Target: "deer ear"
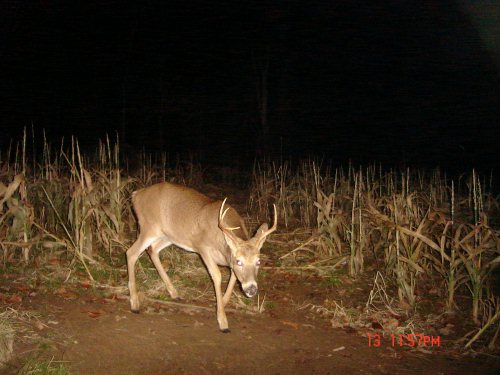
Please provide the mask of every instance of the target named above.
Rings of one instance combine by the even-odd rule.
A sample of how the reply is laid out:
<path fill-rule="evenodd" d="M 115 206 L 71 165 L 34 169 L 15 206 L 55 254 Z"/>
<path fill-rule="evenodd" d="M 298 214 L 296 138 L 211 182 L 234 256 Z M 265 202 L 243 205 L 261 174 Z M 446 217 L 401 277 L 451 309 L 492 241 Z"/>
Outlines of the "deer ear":
<path fill-rule="evenodd" d="M 255 235 L 254 237 L 260 238 L 264 232 L 265 233 L 268 229 L 268 225 L 267 223 L 263 223 L 257 230 Z"/>
<path fill-rule="evenodd" d="M 254 237 L 250 240 L 256 244 L 256 248 L 259 252 L 266 238 L 265 234 L 268 230 L 268 225 L 267 223 L 263 223 L 257 230 L 254 236 Z"/>
<path fill-rule="evenodd" d="M 223 234 L 225 238 L 226 242 L 230 248 L 232 253 L 235 253 L 237 250 L 239 246 L 239 242 L 241 241 L 238 237 L 231 233 L 227 233 L 224 231 L 223 230 Z"/>

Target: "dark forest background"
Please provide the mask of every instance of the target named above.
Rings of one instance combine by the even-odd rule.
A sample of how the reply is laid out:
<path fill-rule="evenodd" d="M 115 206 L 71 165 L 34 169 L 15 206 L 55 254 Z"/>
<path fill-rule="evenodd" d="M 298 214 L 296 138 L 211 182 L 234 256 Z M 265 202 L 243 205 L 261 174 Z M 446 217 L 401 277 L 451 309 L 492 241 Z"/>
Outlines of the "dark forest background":
<path fill-rule="evenodd" d="M 378 161 L 388 165 L 440 166 L 457 170 L 471 167 L 492 168 L 498 164 L 499 104 L 498 53 L 485 45 L 484 33 L 464 6 L 455 0 L 429 2 L 411 1 L 365 2 L 340 1 L 306 2 L 172 2 L 70 1 L 2 2 L 0 48 L 0 147 L 5 150 L 11 139 L 19 140 L 23 127 L 34 128 L 39 135 L 44 128 L 50 141 L 74 134 L 84 147 L 94 147 L 99 136 L 119 134 L 123 151 L 142 150 L 196 155 L 202 160 L 217 164 L 249 163 L 257 156 L 296 158 L 314 155 L 342 162 L 350 159 L 356 162 Z M 497 8 L 484 6 L 485 13 Z"/>

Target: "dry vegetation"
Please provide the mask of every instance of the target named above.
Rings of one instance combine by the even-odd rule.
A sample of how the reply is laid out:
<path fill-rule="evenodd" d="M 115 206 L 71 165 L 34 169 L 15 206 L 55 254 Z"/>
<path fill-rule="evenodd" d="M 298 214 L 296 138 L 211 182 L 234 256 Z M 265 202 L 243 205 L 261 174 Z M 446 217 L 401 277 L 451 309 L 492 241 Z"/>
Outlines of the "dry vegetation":
<path fill-rule="evenodd" d="M 379 165 L 334 167 L 311 161 L 305 161 L 298 164 L 264 162 L 255 164 L 252 175 L 248 208 L 254 218 L 265 219 L 269 217 L 269 209 L 275 202 L 279 209 L 281 232 L 271 241 L 282 251 L 267 265 L 290 270 L 309 270 L 325 277 L 342 267 L 353 279 L 370 276 L 373 287 L 367 298 L 364 314 L 386 314 L 379 321 L 390 322 L 387 317 L 411 317 L 420 310 L 420 294 L 430 293 L 436 296 L 433 315 L 451 314 L 459 308 L 470 311 L 469 320 L 476 328 L 466 333 L 461 342 L 464 348 L 480 344 L 494 350 L 498 334 L 500 306 L 497 265 L 500 260 L 499 201 L 494 195 L 490 176 L 480 176 L 474 171 L 453 180 L 438 170 L 427 172 L 415 170 L 385 170 Z M 67 279 L 76 268 L 93 284 L 106 283 L 125 290 L 124 277 L 112 278 L 116 270 L 124 271 L 124 253 L 135 237 L 135 220 L 130 209 L 130 195 L 133 190 L 163 180 L 174 181 L 196 187 L 202 184 L 202 169 L 194 163 L 171 163 L 164 154 L 154 157 L 145 153 L 129 158 L 135 167 L 131 168 L 120 154 L 119 142 L 101 141 L 93 155 L 83 155 L 76 140 L 61 141 L 57 148 L 45 141 L 42 151 L 35 150 L 35 140 L 25 135 L 23 140 L 2 152 L 0 163 L 0 258 L 2 269 L 27 265 L 47 266 L 47 279 L 59 272 L 50 267 L 54 263 L 63 268 Z M 352 318 L 340 301 L 325 300 L 324 304 L 305 306 L 331 318 L 349 322 L 363 317 Z M 14 324 L 0 316 L 0 360 L 10 352 Z M 194 262 L 169 251 L 169 263 L 191 262 L 184 272 L 193 272 Z M 259 303 L 260 311 L 265 303 Z"/>
<path fill-rule="evenodd" d="M 470 294 L 470 320 L 478 329 L 467 334 L 464 347 L 468 347 L 491 327 L 488 348 L 493 349 L 498 337 L 500 304 L 498 292 L 496 267 L 500 261 L 500 231 L 490 224 L 490 218 L 498 220 L 499 202 L 492 192 L 492 177 L 482 180 L 473 169 L 471 175 L 463 175 L 456 181 L 449 179 L 438 170 L 428 174 L 422 171 L 385 171 L 379 166 L 337 168 L 323 167 L 312 161 L 301 162 L 294 170 L 287 162 L 279 165 L 273 163 L 255 164 L 250 206 L 265 218 L 270 202 L 276 202 L 280 208 L 281 221 L 288 230 L 298 227 L 311 229 L 311 236 L 291 251 L 280 257 L 289 265 L 312 269 L 330 269 L 345 264 L 350 276 L 356 278 L 363 274 L 367 262 L 377 263 L 374 286 L 367 303 L 368 309 L 377 299 L 392 316 L 409 315 L 417 311 L 419 301 L 417 291 L 431 290 L 439 299 L 444 310 L 433 312 L 452 314 L 457 308 L 457 292 Z M 394 285 L 398 303 L 396 309 L 385 282 L 384 277 Z M 333 315 L 337 314 L 340 306 L 335 302 Z M 433 284 L 430 288 L 423 284 Z"/>

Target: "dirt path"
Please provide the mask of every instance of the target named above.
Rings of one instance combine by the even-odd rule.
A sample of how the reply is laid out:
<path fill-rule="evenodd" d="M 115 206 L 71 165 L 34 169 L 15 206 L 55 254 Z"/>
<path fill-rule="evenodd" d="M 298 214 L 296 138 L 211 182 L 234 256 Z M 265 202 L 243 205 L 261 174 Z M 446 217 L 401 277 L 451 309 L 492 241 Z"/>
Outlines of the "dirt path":
<path fill-rule="evenodd" d="M 177 279 L 177 283 L 190 282 L 195 290 L 205 290 L 205 298 L 190 300 L 190 292 L 178 285 L 184 303 L 201 306 L 205 309 L 188 308 L 152 302 L 143 303 L 140 314 L 130 313 L 126 290 L 126 271 L 124 266 L 117 266 L 120 276 L 117 283 L 121 293 L 105 290 L 93 289 L 83 281 L 86 274 L 71 278 L 72 283 L 62 283 L 63 277 L 57 282 L 53 276 L 43 276 L 37 271 L 35 279 L 26 276 L 30 271 L 19 274 L 0 273 L 0 313 L 11 307 L 24 323 L 18 333 L 14 345 L 16 357 L 0 374 L 16 374 L 30 356 L 65 361 L 72 374 L 292 374 L 500 374 L 500 361 L 494 356 L 464 357 L 450 351 L 451 346 L 446 337 L 441 337 L 441 347 L 414 349 L 405 346 L 393 345 L 390 337 L 382 338 L 379 347 L 370 346 L 366 334 L 354 329 L 332 328 L 330 320 L 299 306 L 309 302 L 320 305 L 328 298 L 347 301 L 349 306 L 363 305 L 369 292 L 354 285 L 346 279 L 336 279 L 328 286 L 323 285 L 324 280 L 316 276 L 291 274 L 269 270 L 259 274 L 259 290 L 268 303 L 264 312 L 251 314 L 235 309 L 234 295 L 227 315 L 232 333 L 226 334 L 219 332 L 215 314 L 213 288 L 209 278 L 203 270 L 201 281 L 183 275 Z M 267 264 L 276 264 L 277 254 L 272 251 L 265 256 Z M 237 201 L 244 202 L 243 196 L 231 203 L 239 208 Z M 143 291 L 152 285 L 140 282 Z M 159 280 L 155 272 L 152 280 Z M 214 193 L 214 197 L 220 197 L 221 193 Z"/>
<path fill-rule="evenodd" d="M 33 293 L 29 290 L 16 291 L 16 295 L 22 295 L 22 302 L 9 305 L 20 311 L 38 311 L 42 325 L 34 329 L 44 343 L 45 354 L 67 362 L 73 374 L 248 374 L 450 374 L 495 373 L 500 367 L 498 361 L 493 358 L 454 357 L 436 350 L 429 354 L 410 350 L 406 347 L 392 347 L 390 339 L 383 340 L 380 347 L 369 347 L 367 338 L 353 330 L 333 329 L 327 320 L 313 316 L 286 303 L 294 285 L 284 283 L 288 286 L 272 295 L 274 300 L 282 298 L 277 307 L 264 313 L 251 315 L 237 311 L 228 313 L 231 334 L 222 334 L 218 330 L 214 312 L 209 310 L 189 309 L 149 303 L 140 315 L 131 313 L 125 297 L 103 296 L 101 292 L 66 288 L 54 295 Z M 17 373 L 23 358 L 19 358 L 3 373 L 10 374 Z M 16 343 L 16 350 L 20 357 L 26 356 L 30 346 Z M 268 289 L 277 284 L 268 278 Z M 8 306 L 4 299 L 1 309 Z"/>

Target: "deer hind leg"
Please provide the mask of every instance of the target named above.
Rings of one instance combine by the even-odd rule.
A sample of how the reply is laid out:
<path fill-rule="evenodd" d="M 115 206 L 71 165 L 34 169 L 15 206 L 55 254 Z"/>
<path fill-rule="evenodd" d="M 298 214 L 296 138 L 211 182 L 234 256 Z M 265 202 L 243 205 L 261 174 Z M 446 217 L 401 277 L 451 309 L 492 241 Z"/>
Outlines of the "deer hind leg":
<path fill-rule="evenodd" d="M 172 299 L 179 299 L 178 293 L 164 269 L 159 258 L 159 252 L 164 248 L 172 244 L 171 242 L 165 239 L 160 239 L 153 243 L 147 251 L 160 276 L 164 282 L 169 293 Z"/>
<path fill-rule="evenodd" d="M 130 304 L 132 312 L 138 313 L 140 308 L 140 304 L 136 288 L 135 269 L 135 265 L 139 257 L 145 249 L 149 247 L 151 243 L 155 241 L 156 237 L 144 235 L 141 233 L 138 238 L 126 253 L 127 257 L 127 264 L 129 279 L 129 283 L 128 283 L 130 295 Z"/>

